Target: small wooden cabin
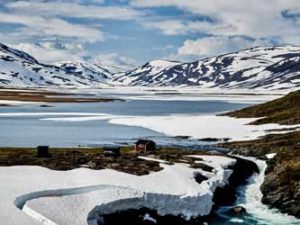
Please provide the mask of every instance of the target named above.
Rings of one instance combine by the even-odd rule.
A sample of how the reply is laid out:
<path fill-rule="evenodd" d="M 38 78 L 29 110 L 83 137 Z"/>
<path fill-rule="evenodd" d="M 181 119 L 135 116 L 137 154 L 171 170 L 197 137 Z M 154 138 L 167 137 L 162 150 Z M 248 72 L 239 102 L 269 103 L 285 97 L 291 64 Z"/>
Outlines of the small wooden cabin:
<path fill-rule="evenodd" d="M 49 146 L 37 146 L 37 157 L 49 157 Z"/>
<path fill-rule="evenodd" d="M 104 155 L 105 156 L 107 157 L 112 156 L 117 157 L 121 156 L 121 147 L 119 146 L 105 146 L 103 147 Z"/>
<path fill-rule="evenodd" d="M 142 139 L 138 140 L 135 144 L 135 151 L 138 152 L 155 151 L 156 149 L 156 143 L 154 141 L 146 139 Z"/>

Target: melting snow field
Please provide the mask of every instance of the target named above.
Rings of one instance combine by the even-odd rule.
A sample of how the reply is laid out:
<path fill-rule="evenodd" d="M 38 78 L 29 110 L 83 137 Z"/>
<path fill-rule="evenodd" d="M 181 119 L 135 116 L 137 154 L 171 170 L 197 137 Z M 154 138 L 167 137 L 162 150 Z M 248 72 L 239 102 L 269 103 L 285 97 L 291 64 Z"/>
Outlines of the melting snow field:
<path fill-rule="evenodd" d="M 103 170 L 77 169 L 69 171 L 55 171 L 40 167 L 28 166 L 1 167 L 0 172 L 1 181 L 0 185 L 1 191 L 0 211 L 1 225 L 21 225 L 32 225 L 36 224 L 59 225 L 71 224 L 76 225 L 90 224 L 94 224 L 98 214 L 112 213 L 118 210 L 146 207 L 157 210 L 160 215 L 170 214 L 183 216 L 187 219 L 195 216 L 208 215 L 211 209 L 213 193 L 217 187 L 225 185 L 232 171 L 226 167 L 234 164 L 236 160 L 221 156 L 198 156 L 204 162 L 216 169 L 209 175 L 200 169 L 193 169 L 184 164 L 169 165 L 161 163 L 163 170 L 143 176 L 136 176 L 108 169 Z M 205 174 L 210 178 L 200 184 L 195 181 L 194 176 L 196 172 Z M 149 160 L 147 157 L 142 159 Z"/>
<path fill-rule="evenodd" d="M 110 120 L 111 123 L 132 126 L 140 126 L 172 136 L 176 136 L 180 135 L 185 136 L 189 136 L 196 139 L 205 138 L 229 138 L 232 140 L 248 140 L 257 138 L 266 134 L 267 130 L 296 127 L 298 126 L 285 126 L 276 124 L 254 125 L 247 125 L 251 122 L 257 119 L 246 119 L 234 118 L 226 116 L 206 115 L 172 115 L 170 116 L 162 116 L 115 118 Z"/>

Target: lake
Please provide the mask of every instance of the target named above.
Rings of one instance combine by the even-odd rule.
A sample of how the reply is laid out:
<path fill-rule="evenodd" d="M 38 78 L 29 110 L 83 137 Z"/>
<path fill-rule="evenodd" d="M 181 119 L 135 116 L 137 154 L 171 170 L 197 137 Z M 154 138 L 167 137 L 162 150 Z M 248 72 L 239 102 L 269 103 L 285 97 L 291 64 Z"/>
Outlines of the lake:
<path fill-rule="evenodd" d="M 60 147 L 81 146 L 90 146 L 117 143 L 131 143 L 139 138 L 151 138 L 155 140 L 160 144 L 165 145 L 169 144 L 178 145 L 203 144 L 203 142 L 194 140 L 187 140 L 170 137 L 158 132 L 138 126 L 129 126 L 112 124 L 107 121 L 111 118 L 120 118 L 126 116 L 154 116 L 183 114 L 187 115 L 191 114 L 215 114 L 223 112 L 242 108 L 251 104 L 249 102 L 245 103 L 228 102 L 223 100 L 156 100 L 152 99 L 144 100 L 127 99 L 126 101 L 118 101 L 103 103 L 63 103 L 47 104 L 53 107 L 40 107 L 40 104 L 27 104 L 14 107 L 0 107 L 0 146 L 17 146 L 28 147 L 40 145 L 47 145 Z M 87 116 L 98 117 L 94 120 L 84 120 Z M 73 120 L 63 120 L 67 118 L 73 118 Z"/>

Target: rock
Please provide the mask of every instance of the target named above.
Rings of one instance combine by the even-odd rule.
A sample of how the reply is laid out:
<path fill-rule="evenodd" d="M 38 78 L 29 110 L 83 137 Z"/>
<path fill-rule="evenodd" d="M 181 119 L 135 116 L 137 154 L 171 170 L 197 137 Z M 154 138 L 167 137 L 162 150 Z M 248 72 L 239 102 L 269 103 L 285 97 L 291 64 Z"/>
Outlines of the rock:
<path fill-rule="evenodd" d="M 230 168 L 228 168 L 233 170 L 233 172 L 229 178 L 228 180 L 228 184 L 226 186 L 217 188 L 214 194 L 213 201 L 215 202 L 215 206 L 218 207 L 218 206 L 231 205 L 236 201 L 236 189 L 241 185 L 243 185 L 247 183 L 247 179 L 252 175 L 259 172 L 259 170 L 256 164 L 252 161 L 237 157 L 233 157 L 237 160 L 235 164 Z"/>
<path fill-rule="evenodd" d="M 191 166 L 192 168 L 201 169 L 204 171 L 209 172 L 213 172 L 214 168 L 203 163 L 195 163 L 191 164 Z"/>
<path fill-rule="evenodd" d="M 43 108 L 48 107 L 54 107 L 50 105 L 41 105 L 38 107 L 45 107 Z"/>
<path fill-rule="evenodd" d="M 236 206 L 230 209 L 230 211 L 231 213 L 238 214 L 238 215 L 246 213 L 246 209 L 242 206 Z"/>
<path fill-rule="evenodd" d="M 208 178 L 200 173 L 198 172 L 194 172 L 193 177 L 194 175 L 194 179 L 195 179 L 197 183 L 201 184 L 203 181 L 208 180 Z"/>
<path fill-rule="evenodd" d="M 226 142 L 230 140 L 230 138 L 202 138 L 197 140 L 200 140 L 198 141 L 211 142 Z"/>
<path fill-rule="evenodd" d="M 174 136 L 175 139 L 184 139 L 182 140 L 186 139 L 189 139 L 190 137 L 191 136 L 178 135 L 179 136 Z"/>
<path fill-rule="evenodd" d="M 162 216 L 158 214 L 156 210 L 151 209 L 143 207 L 139 209 L 129 209 L 115 212 L 110 214 L 100 215 L 98 216 L 103 218 L 103 224 L 108 225 L 114 225 L 118 224 L 127 225 L 201 225 L 205 224 L 207 218 L 203 217 L 192 218 L 189 220 L 185 220 L 182 216 L 178 215 L 177 216 L 173 215 L 166 215 Z"/>

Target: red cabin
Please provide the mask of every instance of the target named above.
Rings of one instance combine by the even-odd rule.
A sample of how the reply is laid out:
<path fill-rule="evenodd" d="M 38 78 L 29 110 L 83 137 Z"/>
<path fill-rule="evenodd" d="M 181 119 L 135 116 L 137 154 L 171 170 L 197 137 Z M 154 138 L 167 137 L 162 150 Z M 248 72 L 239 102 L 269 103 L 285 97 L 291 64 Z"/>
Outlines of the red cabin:
<path fill-rule="evenodd" d="M 156 149 L 156 143 L 154 141 L 145 139 L 142 139 L 138 140 L 135 144 L 135 148 L 136 152 L 142 152 L 151 151 L 155 151 Z"/>

